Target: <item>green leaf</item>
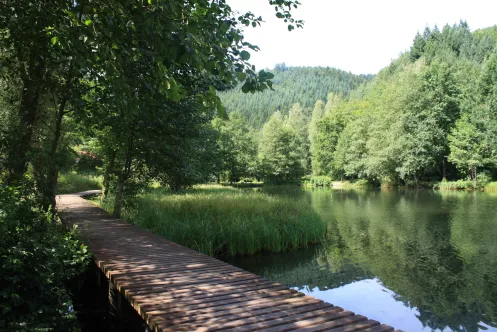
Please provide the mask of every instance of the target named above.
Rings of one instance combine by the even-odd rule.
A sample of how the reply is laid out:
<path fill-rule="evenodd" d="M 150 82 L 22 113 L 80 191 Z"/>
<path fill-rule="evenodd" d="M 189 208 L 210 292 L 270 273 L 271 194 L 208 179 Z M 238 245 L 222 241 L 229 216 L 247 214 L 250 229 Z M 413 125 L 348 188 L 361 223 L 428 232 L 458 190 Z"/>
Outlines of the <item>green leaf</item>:
<path fill-rule="evenodd" d="M 247 93 L 251 91 L 252 87 L 252 84 L 248 82 L 245 82 L 242 87 L 242 91 L 243 93 Z"/>
<path fill-rule="evenodd" d="M 59 37 L 52 37 L 51 40 L 52 45 L 53 45 L 57 44 L 58 38 Z"/>
<path fill-rule="evenodd" d="M 87 27 L 88 25 L 92 24 L 92 20 L 91 19 L 87 19 L 84 23 Z"/>
<path fill-rule="evenodd" d="M 237 75 L 239 81 L 241 81 L 245 80 L 245 79 L 247 75 L 245 73 L 241 72 L 240 71 Z"/>
<path fill-rule="evenodd" d="M 240 55 L 242 59 L 242 60 L 246 61 L 250 59 L 250 53 L 244 50 L 242 51 L 241 51 Z"/>

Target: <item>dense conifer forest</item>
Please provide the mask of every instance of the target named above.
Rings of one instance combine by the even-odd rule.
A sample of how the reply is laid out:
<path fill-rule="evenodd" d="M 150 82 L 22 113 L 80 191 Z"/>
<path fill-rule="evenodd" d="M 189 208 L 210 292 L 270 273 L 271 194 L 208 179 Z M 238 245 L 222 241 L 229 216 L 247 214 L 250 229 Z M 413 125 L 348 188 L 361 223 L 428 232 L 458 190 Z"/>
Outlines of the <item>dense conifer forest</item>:
<path fill-rule="evenodd" d="M 241 113 L 248 121 L 250 125 L 257 127 L 261 127 L 275 111 L 280 110 L 286 112 L 290 109 L 293 104 L 298 103 L 305 108 L 312 108 L 316 100 L 326 100 L 328 93 L 332 92 L 340 95 L 347 96 L 361 84 L 372 79 L 373 75 L 356 75 L 334 68 L 310 67 L 288 67 L 283 63 L 275 65 L 274 69 L 269 71 L 274 75 L 272 82 L 273 90 L 267 90 L 261 93 L 248 94 L 244 93 L 240 87 L 223 92 L 219 94 L 222 102 L 228 112 L 236 111 Z"/>

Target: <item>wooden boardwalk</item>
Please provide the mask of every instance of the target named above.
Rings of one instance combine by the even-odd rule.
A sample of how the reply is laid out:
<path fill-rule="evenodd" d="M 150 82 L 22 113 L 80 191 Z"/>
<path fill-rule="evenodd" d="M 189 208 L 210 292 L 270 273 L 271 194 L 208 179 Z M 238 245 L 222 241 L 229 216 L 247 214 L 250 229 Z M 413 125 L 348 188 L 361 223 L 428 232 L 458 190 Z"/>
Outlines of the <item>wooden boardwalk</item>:
<path fill-rule="evenodd" d="M 298 292 L 287 287 L 182 246 L 123 221 L 112 217 L 99 208 L 80 197 L 83 193 L 57 196 L 57 209 L 65 222 L 77 225 L 98 266 L 117 289 L 154 331 L 295 331 L 394 331 L 391 327 Z"/>

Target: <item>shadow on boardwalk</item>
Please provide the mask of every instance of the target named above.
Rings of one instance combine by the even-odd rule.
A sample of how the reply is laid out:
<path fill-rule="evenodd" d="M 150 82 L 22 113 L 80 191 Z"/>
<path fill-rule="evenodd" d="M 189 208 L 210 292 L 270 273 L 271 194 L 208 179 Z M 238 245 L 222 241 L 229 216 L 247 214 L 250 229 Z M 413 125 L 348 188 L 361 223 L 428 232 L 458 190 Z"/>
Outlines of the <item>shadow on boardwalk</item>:
<path fill-rule="evenodd" d="M 390 327 L 303 294 L 289 288 L 182 246 L 123 221 L 109 216 L 106 212 L 81 197 L 99 192 L 91 191 L 82 193 L 57 196 L 57 208 L 64 222 L 77 225 L 94 258 L 96 264 L 111 282 L 111 288 L 115 288 L 114 292 L 120 293 L 140 315 L 154 331 L 208 331 L 225 330 L 248 331 L 394 331 Z M 120 306 L 118 295 L 116 306 Z"/>

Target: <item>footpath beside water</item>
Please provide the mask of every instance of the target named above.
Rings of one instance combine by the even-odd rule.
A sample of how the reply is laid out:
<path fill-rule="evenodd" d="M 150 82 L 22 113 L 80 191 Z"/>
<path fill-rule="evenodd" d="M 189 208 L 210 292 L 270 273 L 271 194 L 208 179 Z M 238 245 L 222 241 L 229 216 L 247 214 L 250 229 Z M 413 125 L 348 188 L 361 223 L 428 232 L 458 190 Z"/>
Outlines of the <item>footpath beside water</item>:
<path fill-rule="evenodd" d="M 119 219 L 111 217 L 104 211 L 81 197 L 95 192 L 57 196 L 57 208 L 63 221 L 69 224 L 77 225 L 83 238 L 94 258 L 95 263 L 106 277 L 109 284 L 109 295 L 118 315 L 122 308 L 124 299 L 140 315 L 153 331 L 206 331 L 225 330 L 248 331 L 290 331 L 294 330 L 317 331 L 394 331 L 391 327 L 298 292 L 287 287 L 182 246 Z"/>

